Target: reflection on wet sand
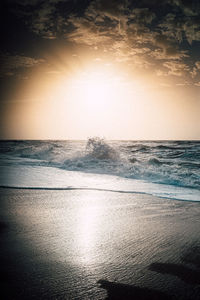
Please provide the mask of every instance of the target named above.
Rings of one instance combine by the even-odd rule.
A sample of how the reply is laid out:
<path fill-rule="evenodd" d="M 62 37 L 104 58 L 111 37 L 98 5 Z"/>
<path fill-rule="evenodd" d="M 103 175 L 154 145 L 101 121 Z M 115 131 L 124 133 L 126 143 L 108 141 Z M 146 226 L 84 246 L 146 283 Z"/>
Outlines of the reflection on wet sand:
<path fill-rule="evenodd" d="M 200 300 L 199 279 L 200 263 L 199 224 L 199 203 L 190 203 L 174 201 L 141 195 L 116 194 L 107 192 L 87 191 L 35 191 L 9 190 L 3 189 L 1 193 L 0 210 L 0 285 L 1 299 L 21 300 L 26 299 L 32 300 L 45 299 L 66 299 L 85 300 L 90 299 L 101 300 L 105 299 L 138 300 L 157 299 Z M 186 276 L 189 271 L 190 280 Z M 107 279 L 97 282 L 100 278 Z"/>

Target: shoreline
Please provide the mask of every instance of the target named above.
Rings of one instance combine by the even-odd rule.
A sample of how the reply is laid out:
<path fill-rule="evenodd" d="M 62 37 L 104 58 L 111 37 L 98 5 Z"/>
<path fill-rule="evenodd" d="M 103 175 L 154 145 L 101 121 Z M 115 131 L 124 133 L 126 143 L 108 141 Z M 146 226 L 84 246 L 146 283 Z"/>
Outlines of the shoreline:
<path fill-rule="evenodd" d="M 118 190 L 102 188 L 97 188 L 77 187 L 70 187 L 72 186 L 66 187 L 32 187 L 18 186 L 14 186 L 0 185 L 0 190 L 8 189 L 9 190 L 32 190 L 37 191 L 35 190 L 42 191 L 90 191 L 107 192 L 123 194 L 143 195 L 146 196 L 155 197 L 155 198 L 168 200 L 175 201 L 194 202 L 195 203 L 199 202 L 200 204 L 200 200 L 182 199 L 164 196 L 159 195 L 155 195 L 147 192 L 134 191 L 124 190 Z M 194 190 L 196 190 L 195 187 Z"/>

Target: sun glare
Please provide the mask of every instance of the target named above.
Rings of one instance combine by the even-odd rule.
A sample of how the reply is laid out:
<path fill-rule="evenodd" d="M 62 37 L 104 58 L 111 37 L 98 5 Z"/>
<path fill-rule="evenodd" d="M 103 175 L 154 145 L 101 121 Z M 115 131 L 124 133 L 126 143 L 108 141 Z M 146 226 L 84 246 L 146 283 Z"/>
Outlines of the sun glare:
<path fill-rule="evenodd" d="M 83 78 L 79 78 L 75 83 L 75 89 L 77 86 L 79 91 L 77 96 L 78 100 L 82 103 L 87 113 L 92 114 L 96 114 L 102 113 L 108 109 L 114 104 L 116 87 L 116 78 L 113 78 L 110 74 L 101 72 L 92 72 L 88 74 L 84 74 Z"/>
<path fill-rule="evenodd" d="M 102 68 L 88 68 L 79 72 L 71 77 L 64 78 L 57 83 L 48 93 L 44 106 L 45 115 L 51 116 L 54 125 L 52 130 L 52 134 L 58 135 L 58 129 L 60 136 L 72 136 L 78 139 L 85 139 L 91 136 L 101 136 L 109 139 L 113 137 L 113 132 L 117 132 L 117 136 L 122 135 L 132 123 L 134 127 L 141 123 L 140 118 L 140 112 L 143 108 L 146 95 L 143 86 L 136 81 L 130 80 L 126 74 L 111 68 L 103 66 Z"/>
<path fill-rule="evenodd" d="M 55 92 L 53 92 L 51 98 L 56 100 L 55 106 L 58 111 L 58 102 L 60 103 L 61 119 L 65 119 L 68 126 L 72 128 L 85 138 L 92 135 L 108 136 L 111 132 L 117 116 L 123 109 L 126 105 L 127 88 L 127 84 L 123 78 L 122 75 L 112 70 L 108 70 L 101 68 L 103 69 L 89 69 L 83 72 L 78 73 L 77 75 L 71 78 L 64 79 L 59 85 Z"/>
<path fill-rule="evenodd" d="M 148 89 L 143 82 L 135 79 L 129 75 L 129 74 L 106 65 L 91 68 L 91 66 L 73 73 L 71 76 L 61 77 L 47 85 L 49 87 L 36 90 L 32 95 L 38 100 L 35 102 L 31 102 L 27 105 L 22 107 L 24 118 L 19 120 L 25 129 L 27 120 L 29 121 L 33 139 L 35 133 L 40 129 L 41 138 L 44 136 L 51 138 L 86 139 L 91 136 L 97 136 L 104 137 L 108 139 L 123 139 L 126 133 L 132 136 L 132 138 L 137 138 L 136 133 L 145 137 L 155 127 L 151 127 L 148 120 L 152 120 L 152 126 L 157 126 L 155 122 L 158 118 L 154 108 L 154 103 L 157 103 L 156 98 L 151 96 Z M 20 115 L 13 111 L 13 115 Z M 40 86 L 43 87 L 43 81 Z M 42 122 L 43 126 L 39 126 Z"/>

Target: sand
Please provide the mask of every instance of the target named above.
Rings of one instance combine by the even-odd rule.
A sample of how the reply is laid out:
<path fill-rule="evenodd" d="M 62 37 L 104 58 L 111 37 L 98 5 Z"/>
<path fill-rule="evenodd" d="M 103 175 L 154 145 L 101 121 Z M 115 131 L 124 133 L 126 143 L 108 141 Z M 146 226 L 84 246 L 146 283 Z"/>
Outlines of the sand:
<path fill-rule="evenodd" d="M 200 222 L 199 218 L 200 206 L 198 202 L 177 201 L 136 194 L 134 195 L 95 191 L 44 191 L 1 189 L 0 210 L 0 275 L 1 293 L 5 293 L 2 299 L 196 299 L 200 299 Z"/>

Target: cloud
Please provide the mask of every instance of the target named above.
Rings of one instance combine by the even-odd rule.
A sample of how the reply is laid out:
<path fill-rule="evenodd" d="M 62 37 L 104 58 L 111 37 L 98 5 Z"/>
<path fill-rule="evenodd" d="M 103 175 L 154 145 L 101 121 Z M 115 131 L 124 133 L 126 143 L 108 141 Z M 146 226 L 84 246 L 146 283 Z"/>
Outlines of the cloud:
<path fill-rule="evenodd" d="M 128 3 L 130 3 L 126 0 L 123 1 L 119 0 L 95 0 L 97 1 L 92 1 L 87 10 L 86 14 L 92 16 L 98 16 L 108 17 L 108 18 L 117 20 L 122 19 L 125 17 L 125 12 L 129 11 L 128 10 Z"/>
<path fill-rule="evenodd" d="M 178 76 L 182 76 L 188 73 L 189 69 L 189 68 L 185 63 L 174 61 L 167 61 L 169 62 L 165 62 L 163 65 L 167 70 L 168 68 L 167 74 L 170 75 Z"/>
<path fill-rule="evenodd" d="M 85 18 L 70 17 L 68 21 L 73 25 L 75 29 L 72 33 L 68 33 L 65 35 L 68 40 L 74 42 L 78 44 L 85 44 L 91 46 L 95 46 L 99 44 L 103 44 L 105 45 L 110 42 L 112 41 L 112 37 L 114 34 L 114 32 L 110 33 L 109 32 L 110 27 L 103 27 L 99 26 L 94 22 L 89 20 Z"/>
<path fill-rule="evenodd" d="M 73 3 L 75 1 L 65 0 L 51 0 L 47 1 L 37 0 L 9 0 L 7 5 L 10 6 L 10 10 L 20 18 L 21 18 L 28 27 L 36 34 L 44 38 L 51 39 L 55 39 L 57 36 L 60 29 L 61 31 L 65 23 L 65 19 L 62 15 L 62 10 L 58 8 L 60 4 L 69 2 Z"/>
<path fill-rule="evenodd" d="M 119 8 L 119 5 L 113 9 L 109 5 L 105 7 L 99 5 L 97 10 L 94 9 L 94 1 L 85 12 L 84 17 L 71 16 L 68 21 L 74 26 L 74 30 L 70 33 L 66 33 L 66 38 L 70 41 L 72 41 L 78 44 L 85 44 L 91 47 L 96 47 L 106 49 L 106 51 L 113 53 L 113 56 L 117 57 L 117 61 L 130 61 L 136 54 L 145 55 L 149 52 L 151 52 L 151 56 L 157 59 L 181 59 L 187 56 L 186 50 L 180 50 L 177 42 L 176 42 L 171 38 L 149 28 L 150 23 L 156 18 L 155 13 L 152 12 L 147 8 L 131 10 L 123 6 L 123 8 L 127 13 L 125 16 Z M 97 1 L 98 4 L 103 2 Z M 102 12 L 100 19 L 100 12 Z"/>
<path fill-rule="evenodd" d="M 189 60 L 185 61 L 190 57 L 189 47 L 183 47 L 183 42 L 185 38 L 190 43 L 194 40 L 198 41 L 200 32 L 198 31 L 199 23 L 195 14 L 192 18 L 184 13 L 187 7 L 190 8 L 190 4 L 186 5 L 183 1 L 157 1 L 152 1 L 149 6 L 149 1 L 141 1 L 140 7 L 135 6 L 133 2 L 123 1 L 109 1 L 97 0 L 91 2 L 81 17 L 77 17 L 75 14 L 68 19 L 73 27 L 72 32 L 64 34 L 69 41 L 104 50 L 118 62 L 123 63 L 127 63 L 142 68 L 154 70 L 158 76 L 174 76 L 178 77 L 183 76 L 193 76 Z M 167 6 L 171 5 L 171 14 L 167 8 L 165 13 L 162 17 L 158 15 L 157 5 Z M 174 13 L 177 9 L 181 10 L 179 14 Z"/>
<path fill-rule="evenodd" d="M 196 67 L 199 71 L 200 69 L 200 61 L 196 61 L 195 64 Z"/>
<path fill-rule="evenodd" d="M 133 24 L 142 26 L 145 25 L 152 31 L 166 35 L 180 42 L 185 38 L 190 42 L 197 40 L 200 40 L 200 24 L 199 19 L 200 9 L 200 5 L 199 1 L 183 0 L 161 0 L 163 1 L 154 0 L 150 1 L 142 0 L 138 4 L 136 1 L 120 0 L 95 0 L 91 1 L 69 0 L 51 0 L 47 1 L 35 0 L 10 0 L 9 3 L 15 4 L 15 9 L 16 13 L 22 16 L 27 17 L 26 22 L 34 32 L 48 39 L 56 38 L 58 33 L 62 33 L 67 34 L 70 30 L 67 25 L 68 23 L 68 19 L 72 20 L 72 16 L 77 17 L 85 18 L 96 23 L 100 23 L 104 24 L 106 18 L 114 22 L 120 29 L 127 29 Z M 162 18 L 158 13 L 158 7 L 162 7 Z M 154 26 L 149 27 L 152 23 L 155 22 Z M 169 7 L 171 7 L 170 12 L 169 11 Z"/>
<path fill-rule="evenodd" d="M 172 3 L 173 3 L 181 9 L 183 13 L 187 16 L 197 16 L 200 10 L 200 4 L 198 0 L 173 0 Z"/>
<path fill-rule="evenodd" d="M 162 31 L 162 33 L 180 43 L 185 40 L 187 40 L 190 44 L 194 41 L 200 41 L 200 20 L 199 22 L 200 9 L 196 16 L 195 15 L 191 17 L 184 14 L 180 14 L 170 13 L 165 16 L 162 21 L 159 25 L 159 27 Z"/>
<path fill-rule="evenodd" d="M 56 2 L 43 2 L 43 3 L 39 5 L 39 9 L 35 10 L 33 10 L 32 18 L 30 26 L 33 32 L 37 34 L 42 36 L 43 38 L 54 39 L 56 38 L 58 28 L 60 23 L 64 24 L 63 23 L 63 21 L 62 17 L 58 15 L 56 19 L 55 18 L 55 11 L 56 13 L 55 5 L 58 1 Z"/>
<path fill-rule="evenodd" d="M 87 10 L 84 17 L 80 17 L 72 16 L 69 20 L 74 27 L 73 32 L 66 34 L 66 38 L 70 41 L 80 44 L 87 45 L 93 48 L 105 51 L 111 57 L 118 62 L 128 62 L 132 63 L 133 57 L 135 62 L 137 61 L 137 65 L 142 64 L 146 69 L 150 64 L 141 57 L 151 51 L 149 48 L 144 46 L 142 42 L 150 41 L 152 37 L 149 29 L 144 26 L 143 27 L 138 24 L 128 24 L 128 17 L 124 17 L 123 22 L 123 27 L 121 20 L 116 21 L 115 17 L 120 15 L 112 12 L 112 19 L 108 19 L 108 15 L 111 16 L 111 12 L 105 14 L 105 18 L 101 17 L 100 21 L 99 19 L 98 13 L 95 15 L 90 13 L 90 10 Z"/>
<path fill-rule="evenodd" d="M 154 19 L 156 18 L 156 14 L 148 8 L 136 8 L 131 11 L 129 9 L 130 14 L 129 16 L 130 22 L 132 19 L 135 23 L 140 24 L 151 24 Z"/>
<path fill-rule="evenodd" d="M 154 53 L 154 57 L 156 57 L 159 59 L 166 59 L 170 58 L 175 59 L 180 59 L 184 57 L 187 57 L 187 51 L 181 50 L 180 49 L 175 41 L 167 36 L 162 34 L 156 34 L 154 38 L 154 44 L 158 49 Z M 158 50 L 161 49 L 162 49 L 162 51 Z"/>
<path fill-rule="evenodd" d="M 133 1 L 127 0 L 93 0 L 89 1 L 75 0 L 51 0 L 47 1 L 33 0 L 9 0 L 9 5 L 15 4 L 13 10 L 36 35 L 49 40 L 59 38 L 65 39 L 75 47 L 81 45 L 94 51 L 105 53 L 112 59 L 120 63 L 134 64 L 142 67 L 146 69 L 151 68 L 160 76 L 186 76 L 187 71 L 191 78 L 196 77 L 199 70 L 192 57 L 193 42 L 200 43 L 200 5 L 198 0 L 150 0 Z M 198 57 L 194 59 L 198 61 Z"/>
<path fill-rule="evenodd" d="M 191 73 L 192 78 L 196 78 L 199 74 L 200 77 L 200 61 L 196 61 L 194 64 L 194 66 L 190 73 Z"/>
<path fill-rule="evenodd" d="M 6 74 L 4 75 L 10 76 L 14 75 L 17 70 L 20 69 L 24 69 L 33 67 L 42 63 L 44 63 L 44 59 L 37 59 L 29 57 L 18 55 L 2 54 L 0 55 L 1 67 L 1 75 Z"/>

